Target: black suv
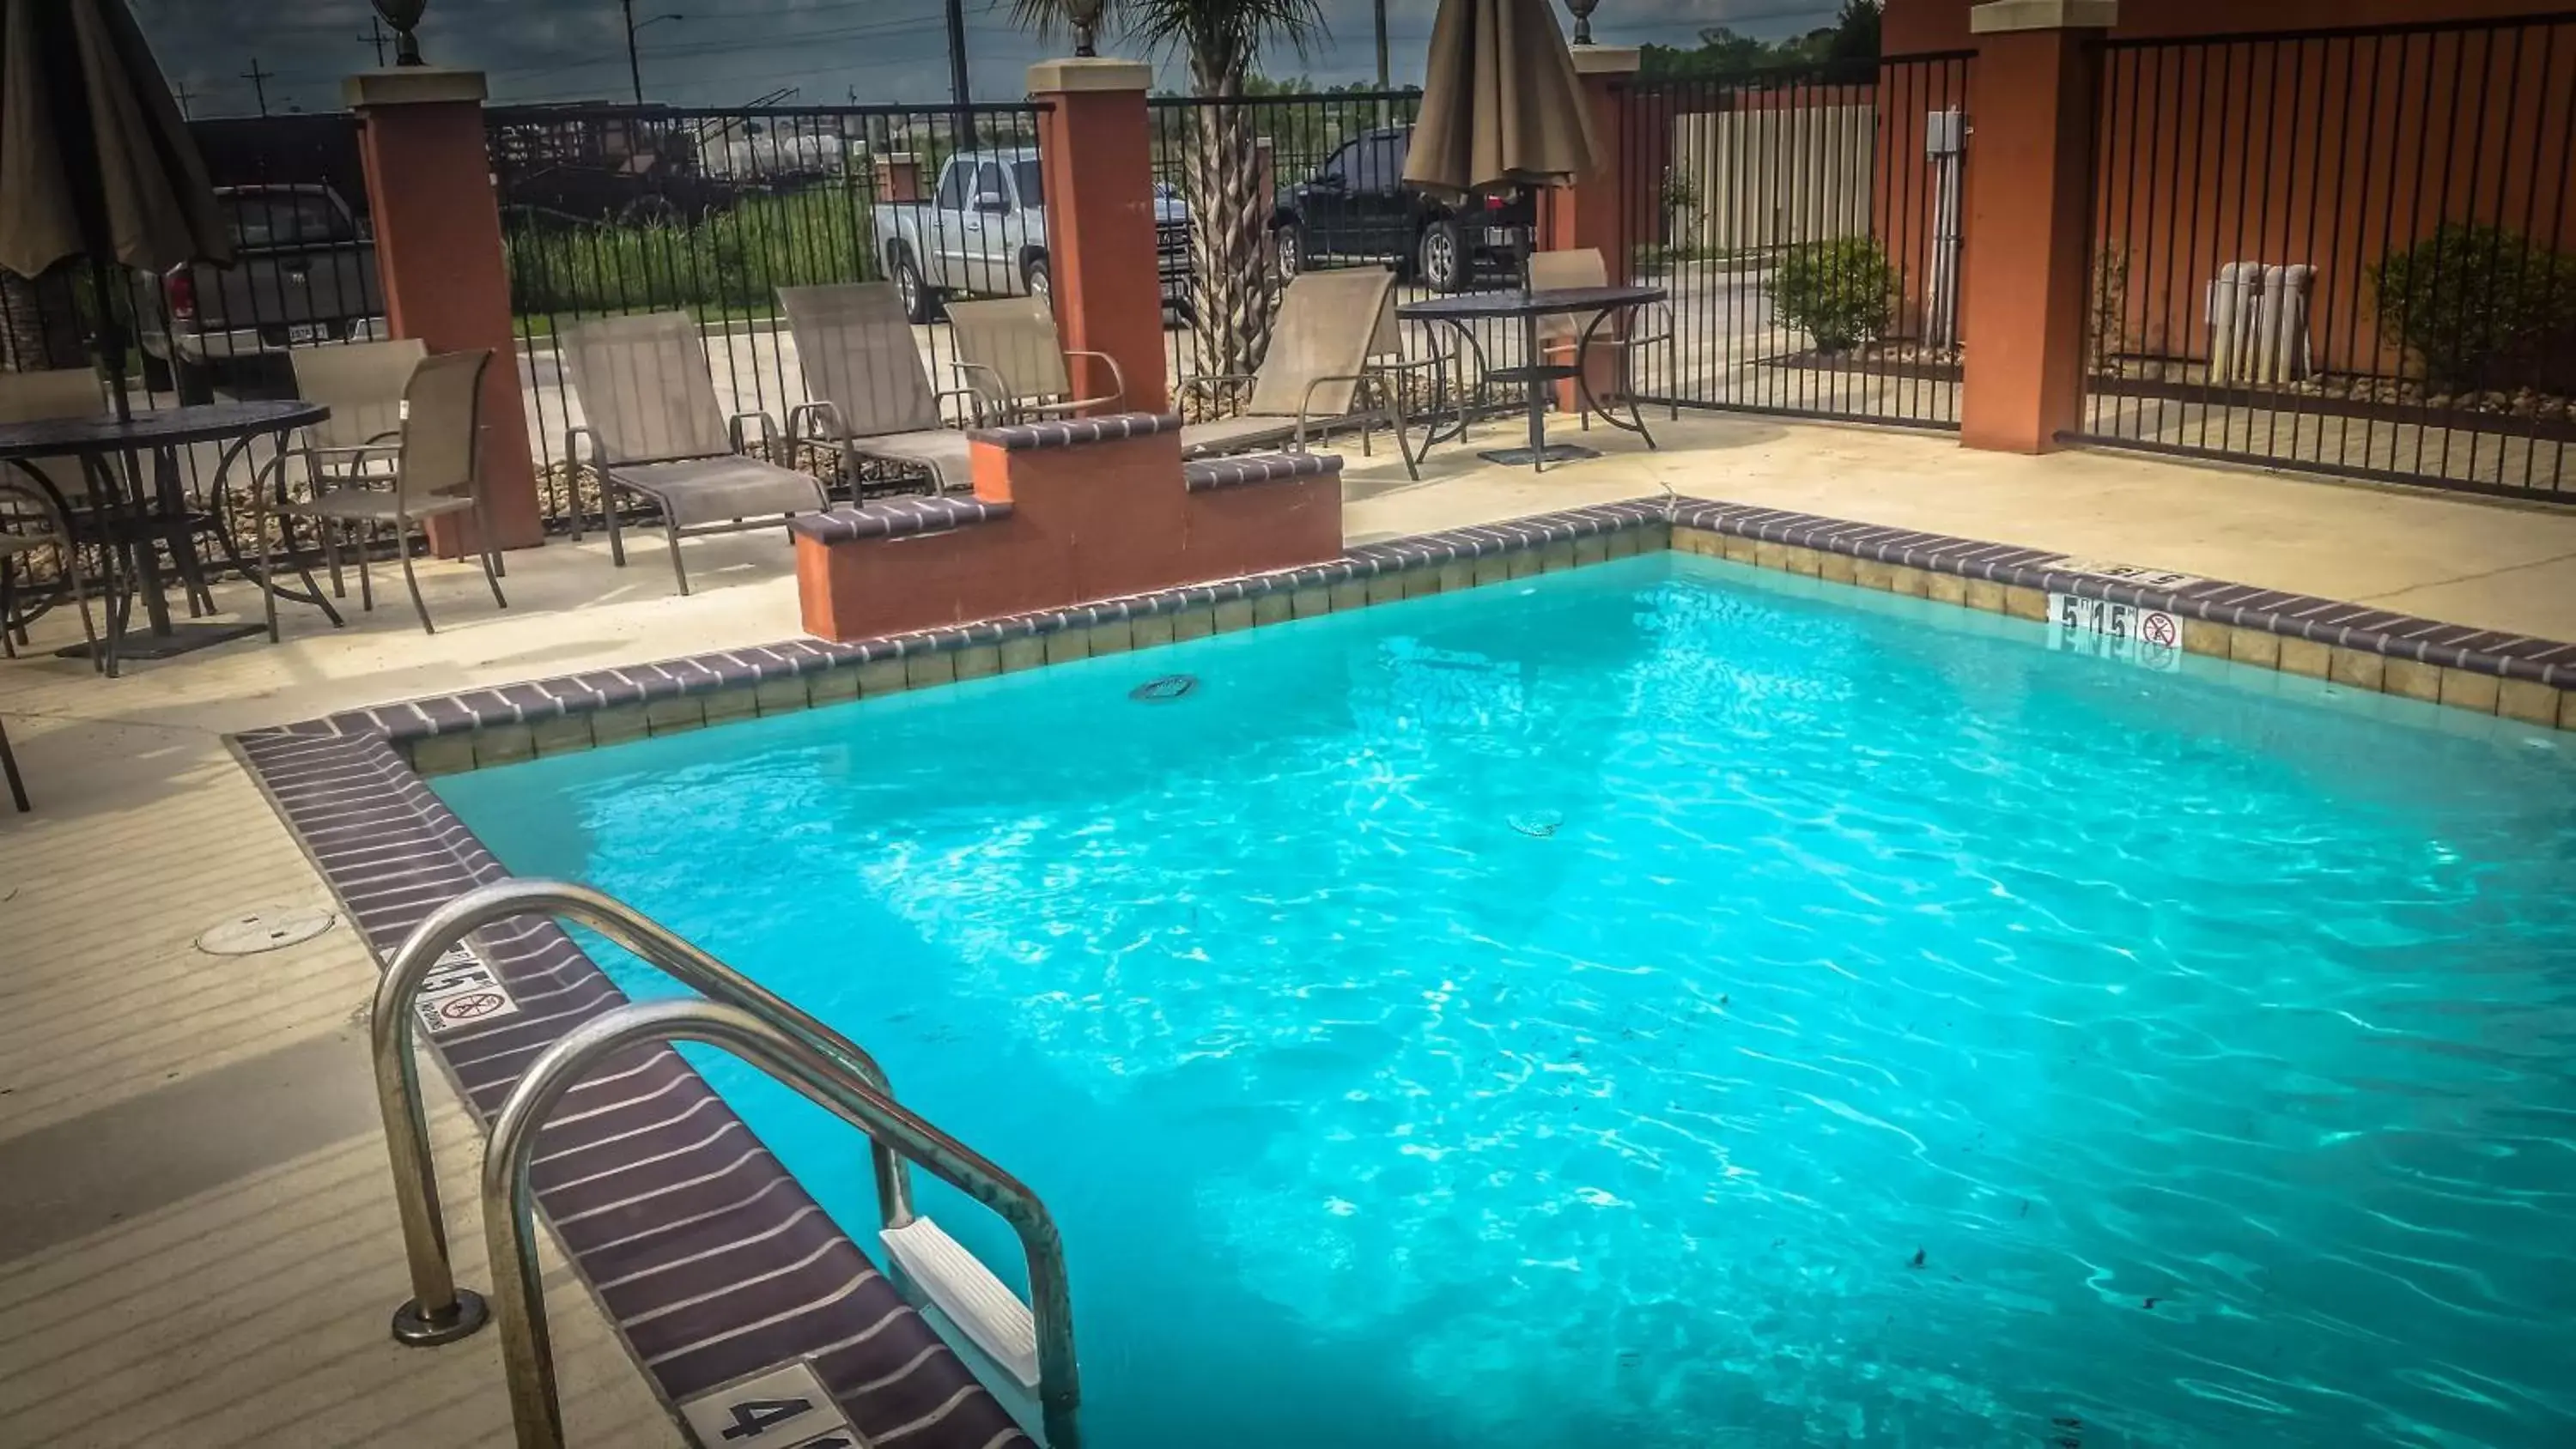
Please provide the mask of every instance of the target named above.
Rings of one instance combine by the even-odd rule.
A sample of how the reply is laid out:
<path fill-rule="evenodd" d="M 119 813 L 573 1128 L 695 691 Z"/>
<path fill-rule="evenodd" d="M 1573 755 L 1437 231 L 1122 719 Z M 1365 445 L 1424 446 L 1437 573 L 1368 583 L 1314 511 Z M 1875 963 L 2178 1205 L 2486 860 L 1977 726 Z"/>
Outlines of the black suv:
<path fill-rule="evenodd" d="M 1403 185 L 1402 174 L 1411 136 L 1410 125 L 1367 131 L 1337 148 L 1306 181 L 1281 188 L 1271 224 L 1278 268 L 1287 277 L 1314 263 L 1392 260 L 1399 273 L 1441 292 L 1468 287 L 1481 267 L 1508 264 L 1515 235 L 1506 224 L 1516 219 L 1500 200 L 1473 203 L 1462 212 Z"/>

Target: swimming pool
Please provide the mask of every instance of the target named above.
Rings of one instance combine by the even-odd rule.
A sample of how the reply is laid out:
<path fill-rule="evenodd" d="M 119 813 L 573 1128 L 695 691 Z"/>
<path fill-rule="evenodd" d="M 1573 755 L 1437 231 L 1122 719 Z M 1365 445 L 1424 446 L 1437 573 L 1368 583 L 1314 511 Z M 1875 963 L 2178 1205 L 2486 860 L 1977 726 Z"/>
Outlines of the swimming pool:
<path fill-rule="evenodd" d="M 2576 1203 L 2576 770 L 2563 735 L 2192 658 L 2179 679 L 2047 647 L 2041 626 L 1665 552 L 1440 597 L 439 779 L 434 788 L 513 871 L 584 879 L 647 910 L 869 1046 L 910 1103 L 1024 1178 L 1058 1215 L 1072 1261 L 1090 1444 L 1892 1444 L 2554 1443 L 2576 1428 L 2565 1367 Z M 874 1236 L 864 1157 L 841 1128 L 719 1059 L 696 1059 L 855 1238 Z M 936 1216 L 1008 1278 L 1018 1254 L 1000 1224 L 951 1201 Z M 584 943 L 638 996 L 670 989 L 593 938 Z M 1178 672 L 1198 687 L 1161 703 L 1129 691 Z"/>

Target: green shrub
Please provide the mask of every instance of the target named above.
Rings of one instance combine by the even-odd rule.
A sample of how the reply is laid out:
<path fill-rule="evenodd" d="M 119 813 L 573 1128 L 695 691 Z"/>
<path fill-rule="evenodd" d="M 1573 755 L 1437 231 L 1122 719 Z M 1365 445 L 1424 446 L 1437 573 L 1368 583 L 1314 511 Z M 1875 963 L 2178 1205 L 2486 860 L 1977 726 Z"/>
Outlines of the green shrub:
<path fill-rule="evenodd" d="M 871 218 L 866 208 L 836 189 L 819 188 L 801 193 L 746 197 L 731 209 L 693 218 L 642 218 L 611 224 L 514 215 L 505 234 L 513 310 L 520 315 L 613 313 L 675 308 L 767 315 L 774 307 L 774 292 L 781 286 L 863 279 L 878 275 Z"/>
<path fill-rule="evenodd" d="M 1836 355 L 1882 334 L 1889 325 L 1896 276 L 1881 246 L 1871 238 L 1847 238 L 1795 246 L 1786 253 L 1772 278 L 1769 290 L 1775 310 L 1784 323 L 1808 331 L 1819 354 Z"/>
<path fill-rule="evenodd" d="M 2550 350 L 2576 328 L 2576 258 L 2541 248 L 2516 232 L 2485 224 L 2446 223 L 2404 251 L 2390 253 L 2368 268 L 2381 326 L 2419 360 L 2427 382 L 2443 391 L 2472 391 L 2533 381 L 2547 368 Z"/>

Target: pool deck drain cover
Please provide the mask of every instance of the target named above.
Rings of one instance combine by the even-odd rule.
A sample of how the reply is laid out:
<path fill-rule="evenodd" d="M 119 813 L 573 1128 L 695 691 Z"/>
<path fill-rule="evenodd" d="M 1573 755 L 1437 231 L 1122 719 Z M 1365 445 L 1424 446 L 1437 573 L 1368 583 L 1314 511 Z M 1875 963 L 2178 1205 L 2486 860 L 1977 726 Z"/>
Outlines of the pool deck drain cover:
<path fill-rule="evenodd" d="M 308 941 L 328 930 L 337 918 L 329 908 L 306 905 L 282 905 L 254 908 L 205 930 L 194 940 L 199 951 L 216 956 L 244 956 L 282 949 Z"/>

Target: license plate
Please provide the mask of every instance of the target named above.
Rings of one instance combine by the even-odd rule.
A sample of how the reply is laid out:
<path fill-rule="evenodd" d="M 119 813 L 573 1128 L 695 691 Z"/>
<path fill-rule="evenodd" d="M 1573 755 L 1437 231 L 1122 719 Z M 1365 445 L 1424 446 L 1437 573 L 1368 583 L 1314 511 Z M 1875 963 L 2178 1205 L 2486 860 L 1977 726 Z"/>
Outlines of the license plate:
<path fill-rule="evenodd" d="M 290 344 L 307 344 L 329 339 L 333 335 L 328 324 L 318 323 L 290 324 L 287 328 L 287 337 Z"/>
<path fill-rule="evenodd" d="M 2171 612 L 2053 592 L 2047 596 L 2052 648 L 2114 659 L 2163 672 L 2178 671 L 2182 651 L 2180 619 Z"/>

